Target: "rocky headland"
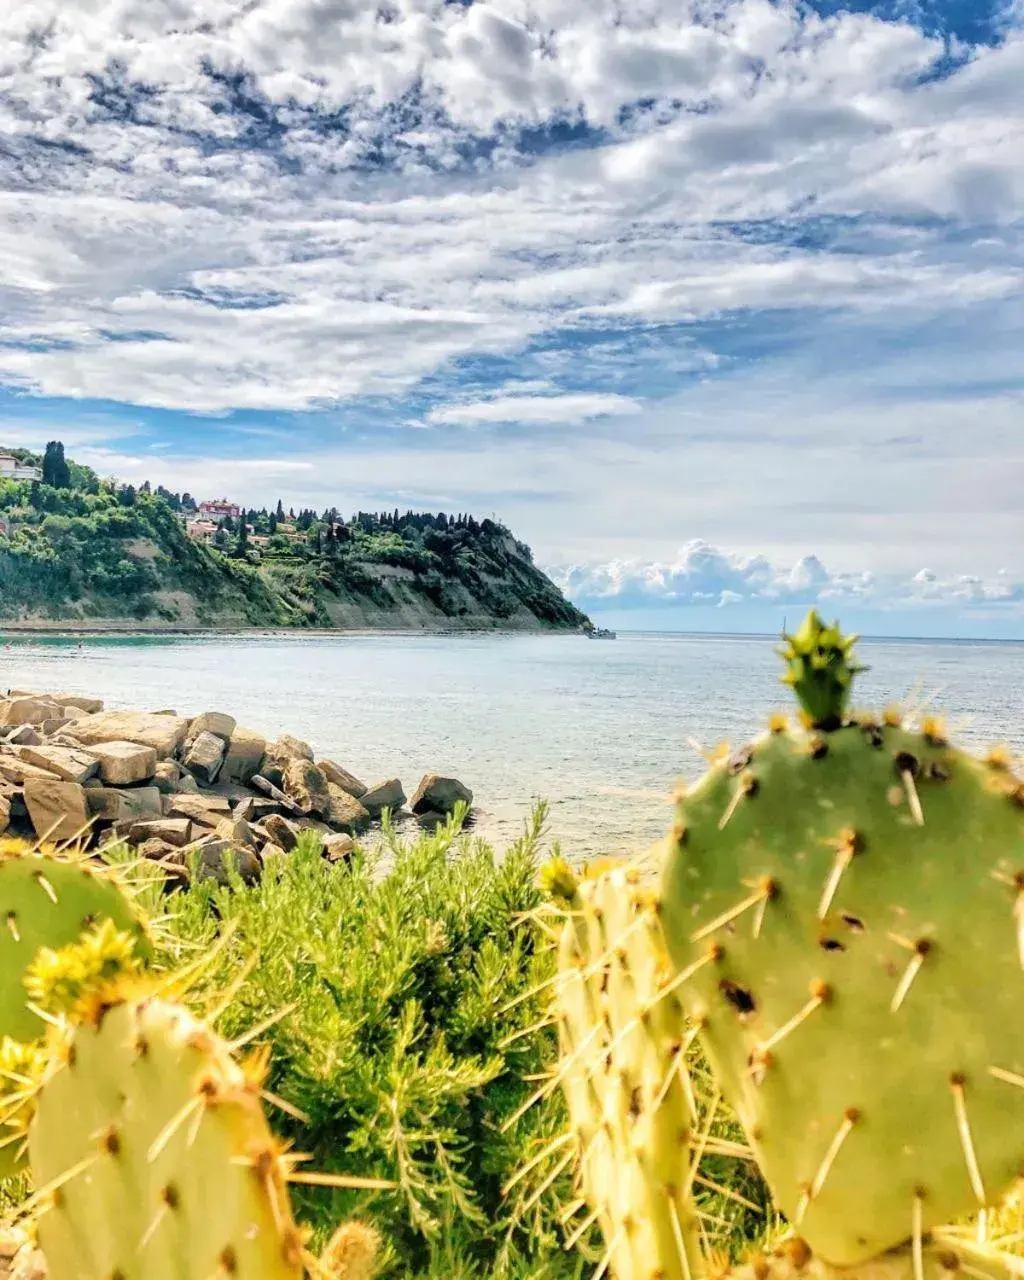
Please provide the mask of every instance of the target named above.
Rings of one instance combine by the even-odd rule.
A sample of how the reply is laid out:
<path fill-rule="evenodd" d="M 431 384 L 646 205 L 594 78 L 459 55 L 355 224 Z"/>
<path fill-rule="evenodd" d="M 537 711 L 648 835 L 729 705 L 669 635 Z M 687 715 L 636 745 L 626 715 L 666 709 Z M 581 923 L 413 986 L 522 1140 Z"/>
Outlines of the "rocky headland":
<path fill-rule="evenodd" d="M 289 855 L 304 830 L 317 833 L 328 861 L 342 861 L 386 811 L 430 829 L 446 821 L 460 803 L 472 807 L 472 793 L 460 780 L 433 773 L 425 775 L 409 798 L 397 777 L 367 785 L 336 760 L 316 759 L 308 743 L 286 733 L 272 741 L 216 710 L 189 717 L 173 711 L 106 710 L 100 699 L 67 693 L 11 689 L 0 701 L 0 832 L 96 846 L 115 841 L 127 842 L 138 854 L 161 863 L 172 879 L 213 878 L 226 883 L 230 864 L 250 883 L 258 879 L 268 859 Z"/>

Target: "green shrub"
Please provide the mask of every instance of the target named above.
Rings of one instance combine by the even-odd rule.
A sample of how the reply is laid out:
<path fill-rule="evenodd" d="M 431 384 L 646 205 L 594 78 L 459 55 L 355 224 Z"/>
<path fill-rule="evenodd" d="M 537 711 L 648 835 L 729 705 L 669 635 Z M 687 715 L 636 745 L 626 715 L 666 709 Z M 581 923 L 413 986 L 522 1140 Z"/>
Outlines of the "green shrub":
<path fill-rule="evenodd" d="M 555 1280 L 580 1274 L 581 1258 L 565 1251 L 557 1214 L 571 1197 L 569 1172 L 555 1176 L 568 1148 L 556 1148 L 504 1196 L 507 1181 L 564 1130 L 565 1116 L 558 1091 L 515 1121 L 555 1056 L 554 1032 L 543 1025 L 507 1041 L 545 1018 L 546 990 L 534 991 L 552 972 L 551 955 L 521 918 L 538 905 L 535 872 L 544 813 L 541 807 L 523 837 L 500 859 L 480 840 L 458 835 L 456 826 L 404 843 L 389 832 L 380 850 L 358 852 L 348 866 L 324 862 L 315 839 L 305 836 L 294 853 L 269 864 L 259 887 L 197 885 L 174 899 L 173 936 L 186 955 L 210 946 L 229 923 L 235 930 L 206 977 L 200 997 L 215 1001 L 257 951 L 258 960 L 232 997 L 217 1026 L 233 1037 L 278 1011 L 290 1010 L 261 1037 L 271 1047 L 271 1090 L 309 1117 L 306 1124 L 280 1113 L 275 1126 L 312 1158 L 311 1168 L 393 1179 L 399 1190 L 374 1193 L 298 1188 L 299 1211 L 323 1235 L 338 1219 L 355 1212 L 373 1221 L 391 1245 L 383 1274 L 393 1278 Z"/>

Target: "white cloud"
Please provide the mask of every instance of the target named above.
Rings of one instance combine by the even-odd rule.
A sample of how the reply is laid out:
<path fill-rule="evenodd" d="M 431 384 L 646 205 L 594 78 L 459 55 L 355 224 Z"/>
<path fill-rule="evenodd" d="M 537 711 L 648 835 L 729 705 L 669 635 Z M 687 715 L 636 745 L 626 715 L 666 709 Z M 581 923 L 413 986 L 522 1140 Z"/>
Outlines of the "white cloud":
<path fill-rule="evenodd" d="M 664 606 L 716 606 L 724 609 L 740 604 L 857 606 L 883 610 L 921 606 L 1024 605 L 1024 572 L 1014 575 L 1004 568 L 988 579 L 975 575 L 940 576 L 925 568 L 912 575 L 878 575 L 866 569 L 858 573 L 830 572 L 815 554 L 804 555 L 789 566 L 773 564 L 764 555 L 748 556 L 721 550 L 697 539 L 680 548 L 674 560 L 667 563 L 615 560 L 603 564 L 552 566 L 549 572 L 570 597 L 584 606 L 625 609 Z"/>
<path fill-rule="evenodd" d="M 570 424 L 601 417 L 630 415 L 639 411 L 642 406 L 638 401 L 620 394 L 593 394 L 533 395 L 510 395 L 452 405 L 433 410 L 428 414 L 428 421 L 436 425 L 472 425 L 481 423 Z"/>
<path fill-rule="evenodd" d="M 217 412 L 233 406 L 291 410 L 373 393 L 393 394 L 463 356 L 511 352 L 566 325 L 704 320 L 734 310 L 818 307 L 923 318 L 1021 291 L 1019 220 L 1024 209 L 1024 35 L 1011 27 L 1003 46 L 973 49 L 968 64 L 942 82 L 920 83 L 944 46 L 909 24 L 843 12 L 827 19 L 766 0 L 731 0 L 711 22 L 696 1 L 480 0 L 469 6 L 427 0 L 129 0 L 10 0 L 0 18 L 0 126 L 11 148 L 0 206 L 0 255 L 9 266 L 0 289 L 0 379 L 31 392 Z M 1005 252 L 874 226 L 851 248 L 797 235 L 805 220 L 823 215 L 947 218 L 1004 230 Z M 515 130 L 582 121 L 606 134 L 579 151 L 518 151 Z M 750 237 L 732 224 L 782 218 L 782 235 Z M 231 101 L 230 76 L 242 76 L 251 111 Z M 489 133 L 490 159 L 465 160 Z M 622 112 L 643 97 L 655 105 L 639 115 Z M 344 127 L 323 127 L 329 112 L 344 112 Z"/>

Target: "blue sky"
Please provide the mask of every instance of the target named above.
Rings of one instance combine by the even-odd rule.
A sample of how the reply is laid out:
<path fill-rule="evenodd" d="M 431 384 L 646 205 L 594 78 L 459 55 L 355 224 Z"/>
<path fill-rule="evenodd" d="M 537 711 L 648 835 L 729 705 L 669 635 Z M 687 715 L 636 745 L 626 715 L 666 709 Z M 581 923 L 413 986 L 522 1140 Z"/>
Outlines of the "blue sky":
<path fill-rule="evenodd" d="M 770 629 L 812 600 L 869 631 L 1024 636 L 1024 6 L 957 2 L 798 6 L 761 0 L 471 0 L 89 0 L 12 0 L 0 17 L 0 442 L 38 446 L 55 436 L 101 472 L 260 503 L 471 510 L 504 518 L 583 607 L 622 626 Z"/>

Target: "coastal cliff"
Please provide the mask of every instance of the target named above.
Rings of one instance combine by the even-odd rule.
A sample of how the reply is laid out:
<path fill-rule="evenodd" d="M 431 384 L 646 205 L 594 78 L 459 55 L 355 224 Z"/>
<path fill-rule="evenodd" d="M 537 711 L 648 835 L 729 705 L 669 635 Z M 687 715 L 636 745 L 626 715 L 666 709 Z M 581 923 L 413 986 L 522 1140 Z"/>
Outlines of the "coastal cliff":
<path fill-rule="evenodd" d="M 538 630 L 586 628 L 590 622 L 534 563 L 529 548 L 497 521 L 436 513 L 361 513 L 346 519 L 334 511 L 236 510 L 212 527 L 197 517 L 194 500 L 158 487 L 119 484 L 62 458 L 62 471 L 40 469 L 41 478 L 0 475 L 0 629 L 173 630 L 307 628 L 406 630 L 495 629 Z M 41 461 L 24 450 L 13 450 L 22 471 Z"/>

